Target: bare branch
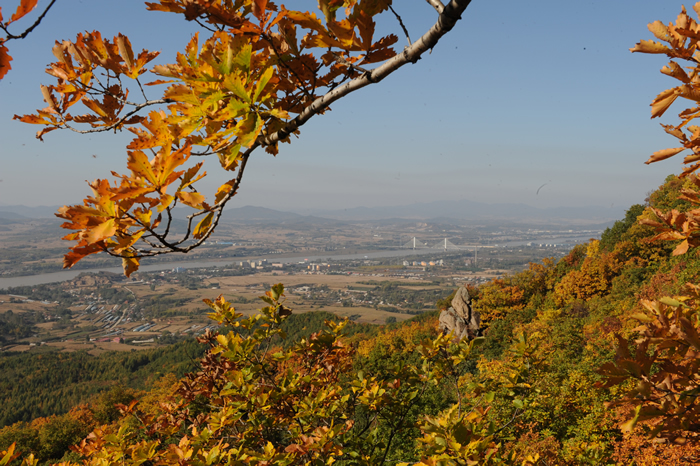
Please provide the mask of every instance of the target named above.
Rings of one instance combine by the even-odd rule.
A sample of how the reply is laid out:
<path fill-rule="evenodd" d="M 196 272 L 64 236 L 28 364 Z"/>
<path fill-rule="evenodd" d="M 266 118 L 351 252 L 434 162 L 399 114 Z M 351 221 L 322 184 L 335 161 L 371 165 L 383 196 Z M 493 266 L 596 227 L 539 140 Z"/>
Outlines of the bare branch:
<path fill-rule="evenodd" d="M 394 15 L 397 19 L 407 39 L 409 46 L 413 45 L 412 44 L 409 33 L 406 27 L 403 22 L 401 17 L 394 9 L 390 4 L 389 8 Z"/>
<path fill-rule="evenodd" d="M 58 0 L 52 0 L 42 13 L 37 19 L 32 26 L 25 30 L 22 34 L 18 35 L 14 35 L 9 32 L 4 24 L 0 23 L 0 27 L 7 35 L 6 40 L 17 39 L 23 39 L 37 27 L 41 22 L 50 9 L 55 3 Z"/>

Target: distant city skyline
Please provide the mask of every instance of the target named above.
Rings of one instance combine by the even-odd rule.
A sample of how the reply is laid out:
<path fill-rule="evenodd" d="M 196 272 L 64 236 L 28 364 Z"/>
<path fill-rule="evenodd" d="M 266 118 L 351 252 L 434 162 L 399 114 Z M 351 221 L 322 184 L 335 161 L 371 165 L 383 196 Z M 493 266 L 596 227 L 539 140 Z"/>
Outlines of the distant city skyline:
<path fill-rule="evenodd" d="M 384 81 L 334 104 L 330 113 L 311 120 L 291 145 L 283 144 L 277 158 L 259 153 L 252 160 L 239 194 L 229 206 L 257 205 L 280 210 L 329 209 L 386 206 L 459 199 L 490 203 L 522 203 L 540 208 L 593 205 L 625 208 L 641 201 L 670 174 L 681 172 L 680 160 L 673 159 L 648 166 L 643 163 L 652 152 L 675 144 L 650 117 L 649 104 L 656 94 L 676 84 L 658 71 L 667 61 L 662 57 L 629 53 L 628 49 L 640 40 L 653 38 L 645 26 L 654 20 L 674 21 L 682 2 L 593 0 L 584 4 L 546 0 L 531 2 L 475 0 L 460 23 L 427 57 Z M 26 114 L 44 106 L 38 84 L 53 82 L 42 70 L 54 59 L 50 49 L 55 39 L 72 39 L 79 31 L 98 29 L 108 38 L 122 31 L 130 37 L 135 49 L 161 49 L 160 63 L 172 62 L 177 51 L 183 48 L 194 28 L 173 14 L 146 12 L 141 2 L 127 2 L 60 0 L 39 28 L 26 39 L 9 43 L 13 69 L 0 84 L 0 139 L 0 203 L 32 206 L 79 203 L 90 192 L 84 180 L 110 177 L 110 171 L 125 172 L 128 133 L 83 136 L 66 132 L 50 132 L 42 143 L 33 138 L 38 127 L 11 120 L 13 114 Z M 397 6 L 414 37 L 420 35 L 436 19 L 433 11 L 423 0 Z M 226 178 L 215 159 L 206 167 L 211 181 L 202 186 L 207 195 Z M 314 9 L 316 1 L 289 2 L 288 8 Z M 672 123 L 681 107 L 678 103 L 661 122 Z"/>

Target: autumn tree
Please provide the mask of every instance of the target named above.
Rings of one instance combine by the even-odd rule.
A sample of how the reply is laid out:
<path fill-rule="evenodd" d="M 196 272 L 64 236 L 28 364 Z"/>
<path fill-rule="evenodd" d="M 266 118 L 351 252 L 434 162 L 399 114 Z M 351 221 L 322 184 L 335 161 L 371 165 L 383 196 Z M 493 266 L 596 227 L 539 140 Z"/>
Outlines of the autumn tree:
<path fill-rule="evenodd" d="M 700 290 L 696 284 L 688 283 L 684 295 L 641 301 L 641 311 L 632 317 L 640 324 L 630 336 L 616 335 L 618 342 L 616 360 L 602 366 L 601 371 L 607 378 L 607 386 L 630 387 L 616 403 L 626 414 L 622 428 L 628 432 L 640 423 L 651 437 L 664 435 L 680 443 L 698 443 L 694 433 L 700 425 L 700 379 L 697 372 L 700 367 Z M 700 245 L 700 180 L 696 174 L 700 167 L 700 127 L 693 123 L 700 115 L 700 24 L 683 8 L 675 22 L 665 25 L 660 20 L 649 24 L 649 29 L 660 42 L 643 39 L 630 51 L 666 55 L 671 61 L 661 69 L 662 73 L 681 82 L 677 87 L 663 91 L 652 102 L 652 118 L 661 117 L 679 98 L 691 101 L 692 107 L 683 109 L 679 114 L 680 123 L 673 125 L 662 125 L 663 129 L 679 141 L 679 146 L 655 152 L 646 163 L 652 163 L 672 157 L 685 151 L 691 151 L 682 161 L 686 164 L 680 180 L 673 180 L 680 189 L 681 195 L 670 199 L 652 199 L 652 205 L 648 208 L 652 215 L 640 215 L 640 223 L 654 228 L 658 233 L 653 239 L 657 241 L 673 241 L 677 243 L 672 254 L 677 256 L 688 254 Z M 693 6 L 696 15 L 700 15 L 700 2 Z M 664 202 L 669 209 L 662 209 Z"/>
<path fill-rule="evenodd" d="M 319 14 L 292 10 L 265 0 L 163 0 L 145 3 L 148 10 L 179 14 L 202 27 L 172 64 L 149 66 L 159 53 L 145 50 L 137 53 L 128 38 L 121 34 L 110 40 L 97 32 L 80 33 L 74 41 L 57 42 L 52 51 L 58 60 L 47 69 L 57 82 L 40 88 L 47 106 L 31 115 L 14 116 L 21 121 L 42 126 L 38 139 L 59 128 L 84 133 L 127 129 L 135 136 L 127 147 L 127 173 L 113 173 L 117 180 L 98 179 L 89 184 L 93 193 L 80 205 L 63 207 L 57 215 L 65 220 L 63 227 L 75 231 L 64 238 L 76 242 L 63 261 L 66 268 L 88 255 L 104 251 L 121 259 L 127 276 L 138 268 L 140 258 L 175 252 L 185 253 L 201 245 L 216 228 L 225 206 L 238 193 L 249 158 L 258 149 L 277 155 L 280 143 L 289 143 L 305 123 L 328 110 L 334 102 L 383 79 L 405 65 L 415 63 L 454 27 L 471 0 L 429 1 L 423 6 L 436 17 L 434 25 L 414 41 L 391 0 L 319 0 Z M 205 176 L 204 162 L 212 157 L 231 178 L 208 198 L 197 189 L 197 182 Z M 173 210 L 177 206 L 190 207 L 185 234 L 177 237 L 173 231 Z M 392 16 L 398 33 L 376 38 L 376 19 L 379 15 Z M 166 86 L 159 98 L 148 98 L 150 86 Z M 405 46 L 399 45 L 399 35 L 404 36 Z"/>
<path fill-rule="evenodd" d="M 503 449 L 503 430 L 507 422 L 489 416 L 496 391 L 504 392 L 499 401 L 515 408 L 515 414 L 523 412 L 523 396 L 530 392 L 532 366 L 536 365 L 535 345 L 522 337 L 513 349 L 513 358 L 488 385 L 476 383 L 463 367 L 482 339 L 455 341 L 451 335 L 438 334 L 434 326 L 415 325 L 376 343 L 381 346 L 401 338 L 411 342 L 417 331 L 426 334 L 422 342 L 400 351 L 414 356 L 415 362 L 383 365 L 376 371 L 369 365 L 357 371 L 353 365 L 356 349 L 341 337 L 348 322 L 327 321 L 325 329 L 284 348 L 276 344 L 287 337 L 281 326 L 293 312 L 285 304 L 284 286 L 277 284 L 261 297 L 266 306 L 250 317 L 244 316 L 222 297 L 208 302 L 212 318 L 227 327 L 219 334 L 209 332 L 201 338 L 211 346 L 199 370 L 179 382 L 176 395 L 165 386 L 138 401 L 119 403 L 123 418 L 98 427 L 72 450 L 81 458 L 64 458 L 63 465 L 148 464 L 312 465 L 325 464 L 371 465 L 394 464 L 505 464 L 535 464 L 525 456 Z M 412 408 L 425 402 L 426 396 L 439 390 L 448 397 L 437 412 L 417 418 Z M 413 432 L 409 439 L 421 438 L 413 452 L 397 448 L 397 441 L 407 430 Z M 16 444 L 0 455 L 0 466 L 9 463 L 16 455 Z M 74 410 L 73 418 L 94 420 L 94 407 L 85 417 L 83 409 Z M 28 454 L 24 464 L 36 465 L 36 459 Z"/>

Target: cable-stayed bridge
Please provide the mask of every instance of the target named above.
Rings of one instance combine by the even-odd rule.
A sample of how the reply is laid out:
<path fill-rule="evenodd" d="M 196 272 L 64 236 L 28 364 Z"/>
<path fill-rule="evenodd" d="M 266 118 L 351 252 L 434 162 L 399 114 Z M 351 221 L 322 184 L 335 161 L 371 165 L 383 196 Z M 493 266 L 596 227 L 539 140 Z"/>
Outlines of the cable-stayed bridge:
<path fill-rule="evenodd" d="M 449 239 L 445 238 L 441 241 L 430 246 L 428 243 L 414 237 L 411 240 L 401 246 L 402 248 L 415 249 L 438 250 L 468 250 L 478 248 L 490 247 L 491 246 L 473 245 L 454 245 Z"/>

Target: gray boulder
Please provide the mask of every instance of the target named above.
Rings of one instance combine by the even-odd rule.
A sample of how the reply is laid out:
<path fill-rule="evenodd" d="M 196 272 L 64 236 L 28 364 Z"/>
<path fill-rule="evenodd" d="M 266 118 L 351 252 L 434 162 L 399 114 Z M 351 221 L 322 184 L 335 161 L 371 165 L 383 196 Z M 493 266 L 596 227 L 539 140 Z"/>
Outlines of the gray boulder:
<path fill-rule="evenodd" d="M 478 312 L 472 310 L 471 301 L 467 288 L 462 285 L 457 291 L 451 303 L 451 307 L 442 311 L 439 318 L 439 330 L 445 334 L 452 332 L 457 339 L 472 339 L 482 335 L 481 322 L 480 317 Z"/>

